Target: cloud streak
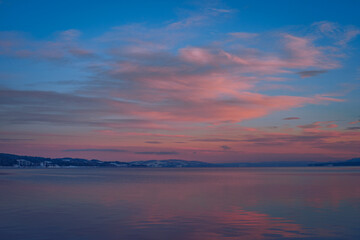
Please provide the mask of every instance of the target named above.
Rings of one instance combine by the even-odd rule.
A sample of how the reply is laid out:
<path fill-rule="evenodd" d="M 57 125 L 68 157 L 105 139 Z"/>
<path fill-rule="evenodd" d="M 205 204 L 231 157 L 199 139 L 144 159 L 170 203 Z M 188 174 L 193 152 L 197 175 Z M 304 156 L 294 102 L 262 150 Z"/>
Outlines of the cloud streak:
<path fill-rule="evenodd" d="M 303 71 L 296 73 L 298 74 L 303 78 L 311 77 L 319 75 L 328 72 L 325 70 L 309 70 L 307 71 Z"/>
<path fill-rule="evenodd" d="M 95 148 L 88 148 L 86 149 L 66 149 L 62 151 L 67 152 L 112 152 L 121 153 L 128 152 L 127 150 L 117 149 L 113 149 L 105 148 L 101 149 Z"/>
<path fill-rule="evenodd" d="M 134 152 L 135 154 L 150 155 L 176 155 L 180 153 L 173 151 L 165 152 L 161 152 L 163 151 L 157 152 L 146 151 L 144 152 Z"/>
<path fill-rule="evenodd" d="M 298 120 L 301 118 L 297 117 L 286 117 L 288 118 L 283 118 L 283 120 Z"/>

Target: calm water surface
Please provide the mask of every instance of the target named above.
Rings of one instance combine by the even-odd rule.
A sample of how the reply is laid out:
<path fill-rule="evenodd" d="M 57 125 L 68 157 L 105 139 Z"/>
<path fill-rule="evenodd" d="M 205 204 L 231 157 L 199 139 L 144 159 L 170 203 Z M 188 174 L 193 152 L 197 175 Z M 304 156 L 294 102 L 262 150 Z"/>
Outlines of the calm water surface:
<path fill-rule="evenodd" d="M 0 240 L 7 240 L 83 240 L 164 239 L 175 240 L 179 239 L 194 240 L 233 239 L 360 239 L 360 168 L 236 168 L 209 169 L 200 169 L 0 169 Z"/>

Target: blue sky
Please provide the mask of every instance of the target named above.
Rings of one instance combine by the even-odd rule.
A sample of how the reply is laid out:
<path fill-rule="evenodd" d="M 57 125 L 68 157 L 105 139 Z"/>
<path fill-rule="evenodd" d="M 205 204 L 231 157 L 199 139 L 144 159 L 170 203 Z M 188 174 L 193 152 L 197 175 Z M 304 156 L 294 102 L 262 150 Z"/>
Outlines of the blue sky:
<path fill-rule="evenodd" d="M 161 24 L 166 21 L 173 20 L 190 11 L 195 11 L 205 6 L 235 10 L 237 14 L 227 26 L 244 29 L 242 31 L 262 31 L 292 25 L 308 25 L 318 21 L 329 20 L 346 25 L 359 25 L 360 21 L 357 15 L 360 5 L 359 1 L 354 0 L 334 1 L 313 1 L 309 0 L 297 1 L 222 1 L 150 1 L 135 0 L 131 1 L 101 1 L 81 0 L 73 1 L 67 0 L 54 2 L 43 0 L 28 1 L 20 0 L 2 0 L 0 12 L 0 29 L 7 31 L 23 31 L 32 33 L 35 37 L 46 37 L 56 31 L 75 28 L 92 32 L 101 31 L 105 28 L 137 22 L 148 22 L 152 24 Z"/>
<path fill-rule="evenodd" d="M 73 152 L 74 156 L 87 157 L 98 154 L 105 160 L 120 159 L 147 159 L 154 156 L 137 155 L 136 152 L 159 152 L 159 158 L 169 158 L 160 153 L 175 152 L 178 158 L 217 161 L 224 159 L 228 161 L 263 160 L 264 157 L 287 160 L 297 158 L 326 160 L 359 156 L 359 135 L 360 19 L 357 12 L 360 7 L 360 1 L 130 1 L 38 1 L 2 0 L 0 4 L 0 85 L 2 110 L 0 151 L 7 152 L 42 155 L 61 156 L 75 145 L 78 150 Z M 85 149 L 98 149 L 94 154 Z"/>

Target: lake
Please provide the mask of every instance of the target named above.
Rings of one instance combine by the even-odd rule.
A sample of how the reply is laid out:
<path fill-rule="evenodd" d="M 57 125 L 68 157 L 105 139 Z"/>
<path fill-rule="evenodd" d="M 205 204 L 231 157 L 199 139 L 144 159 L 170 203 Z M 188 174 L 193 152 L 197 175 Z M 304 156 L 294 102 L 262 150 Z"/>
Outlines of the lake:
<path fill-rule="evenodd" d="M 78 240 L 167 239 L 172 240 L 183 239 L 190 240 L 237 239 L 360 239 L 360 168 L 309 167 L 307 168 L 209 168 L 149 169 L 144 168 L 132 169 L 115 169 L 88 168 L 66 169 L 0 169 L 0 240 Z"/>

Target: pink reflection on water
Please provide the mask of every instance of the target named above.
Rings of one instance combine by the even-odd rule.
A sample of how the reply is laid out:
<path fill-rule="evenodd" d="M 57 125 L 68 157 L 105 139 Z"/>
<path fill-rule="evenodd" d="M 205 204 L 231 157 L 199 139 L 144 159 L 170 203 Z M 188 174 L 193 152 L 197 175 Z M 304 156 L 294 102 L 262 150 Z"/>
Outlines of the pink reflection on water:
<path fill-rule="evenodd" d="M 85 220 L 95 222 L 101 219 L 107 224 L 100 224 L 98 231 L 106 231 L 117 236 L 131 233 L 140 235 L 149 234 L 163 238 L 165 234 L 175 235 L 177 239 L 239 239 L 290 238 L 302 238 L 318 236 L 336 237 L 329 226 L 336 223 L 331 219 L 326 219 L 327 214 L 339 211 L 340 207 L 346 204 L 359 213 L 360 192 L 357 183 L 359 173 L 348 173 L 305 170 L 299 168 L 295 170 L 282 169 L 278 170 L 230 169 L 170 170 L 131 169 L 99 170 L 34 170 L 24 171 L 26 177 L 15 181 L 0 185 L 12 199 L 13 209 L 28 208 L 56 211 L 70 214 L 71 220 L 88 211 L 93 219 Z M 349 216 L 339 214 L 337 224 Z M 322 223 L 313 218 L 325 219 Z M 312 224 L 304 224 L 301 218 Z M 352 220 L 350 227 L 355 226 Z M 319 213 L 319 209 L 327 210 Z M 5 177 L 11 179 L 10 175 Z"/>

